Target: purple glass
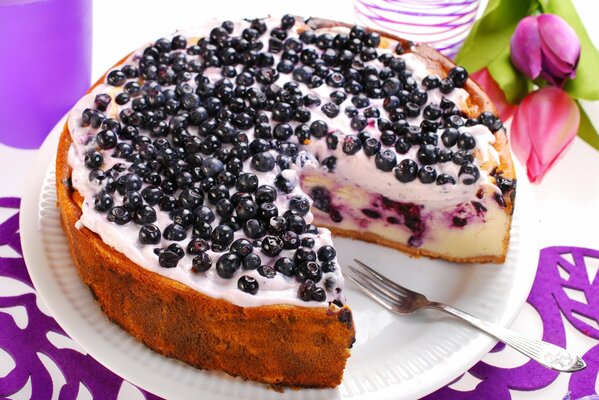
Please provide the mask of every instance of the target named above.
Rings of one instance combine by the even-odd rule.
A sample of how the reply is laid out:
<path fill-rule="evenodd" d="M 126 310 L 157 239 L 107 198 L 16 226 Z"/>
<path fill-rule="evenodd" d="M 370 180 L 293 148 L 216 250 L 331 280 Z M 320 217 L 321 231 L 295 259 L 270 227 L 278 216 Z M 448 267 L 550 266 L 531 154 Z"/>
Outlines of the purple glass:
<path fill-rule="evenodd" d="M 0 143 L 19 148 L 35 148 L 39 146 L 56 122 L 89 88 L 91 71 L 92 9 L 91 0 L 0 0 Z"/>
<path fill-rule="evenodd" d="M 453 58 L 457 53 L 475 20 L 480 0 L 354 0 L 354 6 L 357 22 L 375 29 L 386 31 L 406 39 L 429 44 L 448 57 Z"/>

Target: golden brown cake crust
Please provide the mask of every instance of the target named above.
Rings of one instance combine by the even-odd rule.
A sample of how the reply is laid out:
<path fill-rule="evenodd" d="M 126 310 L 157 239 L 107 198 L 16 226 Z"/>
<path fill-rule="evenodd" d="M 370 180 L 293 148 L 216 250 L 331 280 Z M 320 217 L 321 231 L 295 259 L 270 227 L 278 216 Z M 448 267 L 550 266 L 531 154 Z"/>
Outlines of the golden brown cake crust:
<path fill-rule="evenodd" d="M 71 171 L 67 163 L 67 152 L 71 142 L 69 132 L 65 128 L 60 139 L 57 158 L 57 192 L 62 225 L 67 237 L 72 257 L 82 279 L 89 287 L 107 316 L 129 333 L 160 354 L 178 359 L 199 368 L 224 371 L 232 375 L 270 384 L 290 386 L 323 387 L 336 387 L 341 381 L 343 372 L 355 334 L 350 310 L 346 307 L 303 307 L 279 305 L 247 308 L 236 306 L 224 300 L 212 298 L 196 291 L 187 286 L 147 270 L 135 264 L 122 254 L 107 245 L 94 233 L 86 228 L 78 229 L 74 226 L 82 213 L 69 184 Z"/>

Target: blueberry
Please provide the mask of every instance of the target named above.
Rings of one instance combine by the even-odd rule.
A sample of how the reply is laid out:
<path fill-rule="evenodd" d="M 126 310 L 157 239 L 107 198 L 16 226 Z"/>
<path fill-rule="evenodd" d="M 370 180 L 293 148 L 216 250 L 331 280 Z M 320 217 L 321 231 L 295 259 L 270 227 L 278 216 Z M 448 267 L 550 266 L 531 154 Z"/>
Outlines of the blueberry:
<path fill-rule="evenodd" d="M 143 205 L 143 199 L 140 193 L 136 191 L 130 191 L 125 194 L 125 195 L 123 199 L 123 206 L 124 206 L 130 210 L 133 211 L 137 209 Z"/>
<path fill-rule="evenodd" d="M 500 122 L 496 116 L 491 112 L 487 111 L 484 111 L 479 117 L 481 123 L 491 130 L 493 132 L 499 129 L 500 125 L 499 127 Z"/>
<path fill-rule="evenodd" d="M 451 127 L 446 129 L 445 129 L 441 136 L 441 139 L 445 147 L 449 148 L 453 146 L 457 143 L 460 134 L 456 128 Z"/>
<path fill-rule="evenodd" d="M 260 204 L 257 211 L 257 217 L 261 220 L 265 221 L 269 221 L 272 217 L 274 217 L 278 216 L 278 209 L 274 203 L 269 202 L 265 202 Z"/>
<path fill-rule="evenodd" d="M 245 275 L 244 275 L 239 278 L 237 285 L 240 290 L 253 295 L 256 294 L 259 288 L 259 285 L 255 278 Z"/>
<path fill-rule="evenodd" d="M 105 191 L 102 191 L 96 195 L 94 202 L 94 207 L 97 211 L 101 212 L 105 212 L 107 211 L 113 206 L 114 202 L 113 198 L 110 194 Z"/>
<path fill-rule="evenodd" d="M 89 181 L 93 184 L 96 185 L 100 185 L 107 177 L 107 175 L 100 169 L 95 168 L 91 170 L 88 176 Z"/>
<path fill-rule="evenodd" d="M 252 239 L 256 239 L 260 238 L 266 234 L 266 231 L 264 226 L 261 222 L 256 219 L 249 219 L 244 224 L 243 228 L 245 235 Z"/>
<path fill-rule="evenodd" d="M 293 214 L 289 215 L 288 216 L 286 212 L 286 224 L 288 229 L 298 234 L 302 234 L 305 232 L 306 226 L 305 220 L 299 215 L 295 215 Z"/>
<path fill-rule="evenodd" d="M 363 141 L 364 152 L 368 157 L 375 155 L 380 149 L 381 148 L 381 144 L 379 140 L 373 137 L 370 137 Z"/>
<path fill-rule="evenodd" d="M 405 137 L 399 137 L 395 143 L 395 150 L 400 154 L 406 154 L 410 149 L 412 145 Z"/>
<path fill-rule="evenodd" d="M 328 117 L 332 119 L 333 118 L 334 118 L 338 115 L 340 110 L 338 105 L 334 103 L 325 103 L 321 108 L 322 112 Z"/>
<path fill-rule="evenodd" d="M 254 201 L 250 198 L 248 199 L 243 199 L 237 204 L 235 208 L 236 216 L 242 220 L 251 219 L 257 216 L 258 207 Z"/>
<path fill-rule="evenodd" d="M 172 268 L 176 267 L 180 259 L 178 255 L 175 252 L 168 250 L 160 253 L 159 258 L 159 265 L 164 268 Z"/>
<path fill-rule="evenodd" d="M 331 150 L 335 150 L 337 148 L 339 139 L 337 135 L 333 133 L 333 134 L 328 135 L 326 138 L 327 148 Z"/>
<path fill-rule="evenodd" d="M 199 189 L 193 188 L 189 188 L 184 190 L 179 194 L 178 202 L 178 206 L 192 210 L 199 206 L 201 206 L 204 200 L 203 192 Z M 228 189 L 224 188 L 226 189 L 228 194 Z"/>
<path fill-rule="evenodd" d="M 252 157 L 251 164 L 252 168 L 258 171 L 263 172 L 267 172 L 272 170 L 275 166 L 275 160 L 270 152 L 263 152 L 257 154 Z"/>
<path fill-rule="evenodd" d="M 173 223 L 167 226 L 164 230 L 163 235 L 165 239 L 175 241 L 181 241 L 185 239 L 187 234 L 186 233 L 186 229 L 181 225 Z"/>
<path fill-rule="evenodd" d="M 453 156 L 453 152 L 450 150 L 446 148 L 439 148 L 437 154 L 437 162 L 442 163 L 448 162 L 452 160 Z"/>
<path fill-rule="evenodd" d="M 344 102 L 347 98 L 347 95 L 342 91 L 333 91 L 332 93 L 331 91 L 330 97 L 334 104 L 339 105 Z"/>
<path fill-rule="evenodd" d="M 309 127 L 310 133 L 311 135 L 317 138 L 321 138 L 327 135 L 328 133 L 328 127 L 327 123 L 321 120 L 314 120 L 310 125 L 310 129 Z"/>
<path fill-rule="evenodd" d="M 425 144 L 420 147 L 417 153 L 417 157 L 419 162 L 423 165 L 428 165 L 436 163 L 437 154 L 436 153 L 436 147 L 431 144 Z"/>
<path fill-rule="evenodd" d="M 257 268 L 257 270 L 260 275 L 269 279 L 271 279 L 275 277 L 276 273 L 274 266 L 270 265 L 263 265 Z"/>
<path fill-rule="evenodd" d="M 191 255 L 197 255 L 206 252 L 209 248 L 209 244 L 204 239 L 197 237 L 195 237 L 191 239 L 191 240 L 188 244 L 187 249 L 187 253 Z"/>
<path fill-rule="evenodd" d="M 310 204 L 307 198 L 300 196 L 295 196 L 297 197 L 292 197 L 289 202 L 289 208 L 298 212 L 300 216 L 304 216 L 309 212 L 310 208 Z"/>
<path fill-rule="evenodd" d="M 262 243 L 262 252 L 270 257 L 274 257 L 278 255 L 282 251 L 283 247 L 283 242 L 279 237 L 273 236 L 266 236 Z"/>
<path fill-rule="evenodd" d="M 454 81 L 448 78 L 444 78 L 446 79 L 442 79 L 439 85 L 439 90 L 444 94 L 448 94 L 454 90 L 455 86 Z"/>
<path fill-rule="evenodd" d="M 109 209 L 107 217 L 108 221 L 113 222 L 119 225 L 123 225 L 131 221 L 132 217 L 131 212 L 127 208 L 120 206 L 116 206 Z"/>
<path fill-rule="evenodd" d="M 314 238 L 310 237 L 305 237 L 301 239 L 301 246 L 303 246 L 309 248 L 313 248 L 315 244 L 315 242 Z"/>
<path fill-rule="evenodd" d="M 143 244 L 156 244 L 160 242 L 161 236 L 161 231 L 156 225 L 152 224 L 147 224 L 142 226 L 139 232 L 138 237 L 139 241 Z"/>
<path fill-rule="evenodd" d="M 421 183 L 426 184 L 431 183 L 435 181 L 437 176 L 437 173 L 434 167 L 430 165 L 423 165 L 418 171 L 418 178 Z"/>
<path fill-rule="evenodd" d="M 294 256 L 294 261 L 299 264 L 300 263 L 308 261 L 316 261 L 317 256 L 315 252 L 311 249 L 306 247 L 300 247 L 295 251 Z"/>
<path fill-rule="evenodd" d="M 221 198 L 216 204 L 215 209 L 217 214 L 222 217 L 227 217 L 233 214 L 234 208 L 235 208 L 233 204 L 229 199 L 225 198 Z"/>
<path fill-rule="evenodd" d="M 239 257 L 232 253 L 224 253 L 218 260 L 216 265 L 216 269 L 217 273 L 221 278 L 228 279 L 232 278 L 235 272 L 240 269 L 241 265 L 241 261 Z"/>
<path fill-rule="evenodd" d="M 208 271 L 212 265 L 212 260 L 207 253 L 201 253 L 195 256 L 191 262 L 191 270 L 196 273 Z"/>
<path fill-rule="evenodd" d="M 307 279 L 305 282 L 301 283 L 298 289 L 298 297 L 302 300 L 307 302 L 312 300 L 312 296 L 316 288 L 315 283 L 311 280 Z"/>
<path fill-rule="evenodd" d="M 479 169 L 473 164 L 469 163 L 465 163 L 461 165 L 458 175 L 460 182 L 464 184 L 469 185 L 473 184 L 479 179 L 480 175 Z"/>
<path fill-rule="evenodd" d="M 198 222 L 193 225 L 192 236 L 201 238 L 205 240 L 209 240 L 211 239 L 212 231 L 213 230 L 211 225 L 205 222 Z"/>
<path fill-rule="evenodd" d="M 91 169 L 97 168 L 101 166 L 103 163 L 103 158 L 102 154 L 95 150 L 89 150 L 85 155 L 84 162 L 85 166 Z"/>
<path fill-rule="evenodd" d="M 180 259 L 182 259 L 185 255 L 185 253 L 182 247 L 179 245 L 175 243 L 173 243 L 169 245 L 166 250 L 174 252 L 179 258 Z"/>
<path fill-rule="evenodd" d="M 255 253 L 250 253 L 244 257 L 242 263 L 243 269 L 248 270 L 253 270 L 258 268 L 261 264 L 261 259 L 259 255 Z"/>
<path fill-rule="evenodd" d="M 291 277 L 292 276 L 296 273 L 296 266 L 294 262 L 290 258 L 286 257 L 281 257 L 275 262 L 274 267 L 276 271 L 283 274 L 283 275 Z"/>
<path fill-rule="evenodd" d="M 287 250 L 296 249 L 298 248 L 300 244 L 300 240 L 298 234 L 292 231 L 287 231 L 281 235 L 281 239 L 283 243 L 283 249 Z"/>
<path fill-rule="evenodd" d="M 375 164 L 378 169 L 382 171 L 391 171 L 397 164 L 397 159 L 396 155 L 393 151 L 388 149 L 389 150 L 380 151 L 376 154 L 375 159 Z"/>
<path fill-rule="evenodd" d="M 96 136 L 96 142 L 99 148 L 106 150 L 114 148 L 117 144 L 117 135 L 111 130 L 101 130 Z"/>
<path fill-rule="evenodd" d="M 281 123 L 276 125 L 275 126 L 273 132 L 273 137 L 280 140 L 284 141 L 290 138 L 293 134 L 293 129 L 290 124 L 285 123 Z"/>
<path fill-rule="evenodd" d="M 102 93 L 95 96 L 94 102 L 97 108 L 101 111 L 106 111 L 107 108 L 111 100 L 111 98 L 108 94 Z"/>
<path fill-rule="evenodd" d="M 464 86 L 468 78 L 468 73 L 464 67 L 460 66 L 456 66 L 450 70 L 448 74 L 448 78 L 452 81 L 455 86 L 456 87 L 460 88 Z"/>
<path fill-rule="evenodd" d="M 297 280 L 301 282 L 305 282 L 307 280 L 311 280 L 315 282 L 321 281 L 322 275 L 322 271 L 320 267 L 317 262 L 311 261 L 307 261 L 299 264 L 297 268 L 296 275 Z"/>
<path fill-rule="evenodd" d="M 446 173 L 442 173 L 437 176 L 436 181 L 437 185 L 452 184 L 452 185 L 456 184 L 456 182 L 454 177 Z"/>
<path fill-rule="evenodd" d="M 211 236 L 212 242 L 221 246 L 226 247 L 230 245 L 233 242 L 234 234 L 233 230 L 229 226 L 220 224 L 212 232 Z"/>
<path fill-rule="evenodd" d="M 276 200 L 277 196 L 277 192 L 275 188 L 269 185 L 261 185 L 257 190 L 255 196 L 256 202 L 259 204 L 265 202 L 273 202 Z"/>
<path fill-rule="evenodd" d="M 343 146 L 342 148 L 344 153 L 349 155 L 353 155 L 357 153 L 362 148 L 362 144 L 360 140 L 357 136 L 353 135 L 348 135 L 344 138 L 343 142 Z"/>
<path fill-rule="evenodd" d="M 110 72 L 109 72 L 106 78 L 107 83 L 112 86 L 122 86 L 126 81 L 127 77 L 122 71 L 118 70 L 114 70 Z"/>
<path fill-rule="evenodd" d="M 476 146 L 476 141 L 472 134 L 468 132 L 462 132 L 459 137 L 457 141 L 457 144 L 458 148 L 466 150 L 471 150 L 475 148 Z"/>
<path fill-rule="evenodd" d="M 215 220 L 215 216 L 214 213 L 209 207 L 205 206 L 200 206 L 193 210 L 192 215 L 193 213 L 193 218 L 194 222 L 206 222 L 210 224 L 211 223 Z M 226 202 L 226 199 L 222 199 L 225 200 Z"/>
<path fill-rule="evenodd" d="M 418 166 L 415 161 L 408 159 L 403 159 L 393 171 L 395 176 L 398 181 L 405 183 L 410 182 L 416 179 L 418 171 Z"/>
<path fill-rule="evenodd" d="M 435 74 L 430 74 L 423 79 L 422 84 L 426 89 L 426 90 L 430 90 L 438 88 L 440 84 L 440 78 Z"/>
<path fill-rule="evenodd" d="M 317 253 L 318 259 L 318 260 L 323 261 L 329 261 L 333 260 L 336 256 L 336 251 L 332 246 L 328 245 L 323 245 L 325 246 L 320 247 Z"/>
<path fill-rule="evenodd" d="M 474 159 L 473 155 L 469 152 L 465 150 L 458 150 L 458 151 L 454 153 L 452 159 L 453 163 L 457 164 L 458 165 L 462 165 L 466 163 L 471 163 L 475 160 Z"/>
<path fill-rule="evenodd" d="M 464 122 L 463 118 L 459 115 L 457 114 L 453 114 L 446 118 L 446 125 L 450 126 L 451 127 L 458 128 L 464 126 Z"/>
<path fill-rule="evenodd" d="M 230 251 L 235 254 L 241 257 L 245 257 L 253 252 L 253 246 L 250 241 L 246 239 L 241 238 L 236 240 L 231 244 Z"/>
<path fill-rule="evenodd" d="M 163 195 L 160 199 L 158 203 L 159 206 L 162 211 L 171 211 L 177 207 L 177 201 L 175 197 L 171 195 Z"/>
<path fill-rule="evenodd" d="M 337 158 L 334 156 L 329 156 L 323 160 L 321 164 L 326 168 L 327 172 L 334 172 L 336 168 L 336 164 Z"/>
<path fill-rule="evenodd" d="M 259 181 L 258 177 L 253 173 L 241 173 L 238 177 L 236 182 L 236 186 L 237 190 L 249 193 L 253 193 L 257 190 Z"/>
<path fill-rule="evenodd" d="M 323 261 L 321 264 L 321 268 L 323 272 L 323 273 L 332 272 L 336 271 L 337 267 L 336 263 L 333 261 Z"/>

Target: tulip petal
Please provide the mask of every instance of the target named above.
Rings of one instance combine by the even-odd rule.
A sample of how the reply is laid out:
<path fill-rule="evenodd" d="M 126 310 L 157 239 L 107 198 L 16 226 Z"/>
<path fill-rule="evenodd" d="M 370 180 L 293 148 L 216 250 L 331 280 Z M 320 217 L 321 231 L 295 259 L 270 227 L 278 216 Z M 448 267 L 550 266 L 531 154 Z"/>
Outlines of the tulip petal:
<path fill-rule="evenodd" d="M 517 107 L 507 102 L 505 95 L 497 83 L 490 74 L 487 68 L 484 68 L 470 75 L 471 78 L 483 88 L 495 106 L 500 117 L 503 121 L 507 121 L 513 114 Z"/>
<path fill-rule="evenodd" d="M 509 131 L 510 135 L 510 145 L 515 155 L 521 163 L 522 165 L 526 165 L 531 152 L 532 145 L 529 133 L 528 116 L 528 108 L 522 107 L 522 105 L 530 95 L 528 95 L 516 109 L 512 121 Z"/>
<path fill-rule="evenodd" d="M 519 106 L 514 116 L 511 132 L 512 147 L 517 157 L 526 164 L 528 176 L 531 182 L 539 182 L 562 153 L 572 141 L 577 133 L 580 121 L 580 112 L 575 102 L 562 90 L 556 87 L 546 87 L 528 95 Z"/>
<path fill-rule="evenodd" d="M 538 16 L 538 29 L 542 46 L 542 51 L 555 66 L 568 66 L 568 76 L 571 71 L 575 71 L 579 61 L 581 49 L 578 37 L 575 31 L 567 22 L 557 15 L 551 14 L 543 14 Z"/>
<path fill-rule="evenodd" d="M 515 30 L 510 43 L 510 53 L 512 61 L 515 67 L 524 74 L 534 80 L 540 75 L 541 69 L 541 60 L 540 39 L 537 20 L 537 16 L 529 16 L 522 19 L 518 24 Z"/>

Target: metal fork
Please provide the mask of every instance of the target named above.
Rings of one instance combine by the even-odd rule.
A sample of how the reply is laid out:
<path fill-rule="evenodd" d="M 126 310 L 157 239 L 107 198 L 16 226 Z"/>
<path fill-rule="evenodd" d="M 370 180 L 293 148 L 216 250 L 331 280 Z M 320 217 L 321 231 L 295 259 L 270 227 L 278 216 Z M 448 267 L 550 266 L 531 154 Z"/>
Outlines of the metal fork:
<path fill-rule="evenodd" d="M 424 295 L 408 289 L 396 283 L 369 267 L 361 261 L 354 259 L 360 269 L 353 266 L 349 266 L 351 273 L 346 276 L 354 283 L 368 296 L 392 312 L 399 314 L 410 314 L 428 308 L 439 310 L 458 318 L 486 333 L 546 367 L 561 372 L 573 372 L 583 370 L 587 364 L 578 356 L 553 344 L 523 336 L 491 323 L 483 321 L 472 315 L 445 304 L 428 300 Z"/>

